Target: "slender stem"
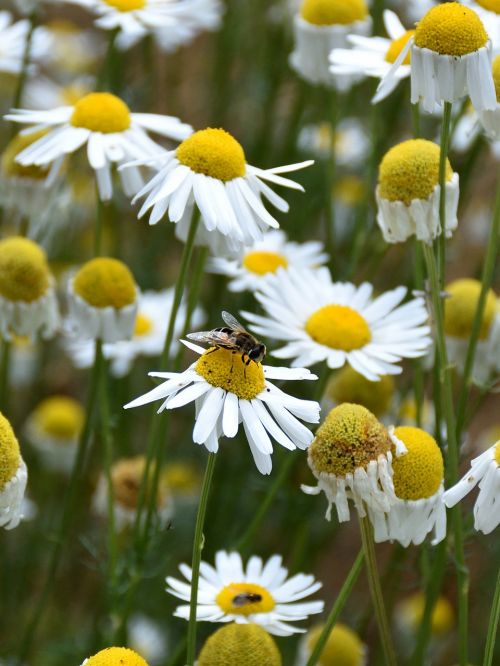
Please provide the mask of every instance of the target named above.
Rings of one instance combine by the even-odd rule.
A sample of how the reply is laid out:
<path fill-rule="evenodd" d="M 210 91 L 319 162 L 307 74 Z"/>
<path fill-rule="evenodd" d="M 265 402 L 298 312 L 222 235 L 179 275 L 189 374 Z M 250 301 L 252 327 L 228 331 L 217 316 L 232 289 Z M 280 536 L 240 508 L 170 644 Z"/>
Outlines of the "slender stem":
<path fill-rule="evenodd" d="M 397 666 L 396 658 L 390 632 L 389 624 L 384 603 L 377 564 L 374 545 L 372 527 L 367 516 L 360 518 L 360 524 L 362 541 L 368 579 L 378 625 L 380 637 L 385 659 L 385 666 Z"/>
<path fill-rule="evenodd" d="M 343 608 L 352 591 L 362 569 L 364 558 L 364 553 L 362 549 L 358 554 L 348 574 L 336 599 L 317 642 L 306 665 L 307 666 L 315 666 L 318 662 L 322 654 L 323 650 Z"/>
<path fill-rule="evenodd" d="M 5 412 L 7 411 L 8 403 L 8 388 L 9 372 L 10 358 L 11 342 L 3 338 L 0 343 L 0 411 Z"/>
<path fill-rule="evenodd" d="M 325 184 L 325 226 L 326 248 L 330 256 L 330 261 L 333 262 L 335 246 L 335 208 L 333 200 L 333 192 L 335 187 L 336 171 L 336 142 L 338 111 L 338 95 L 335 89 L 327 90 L 328 102 L 327 106 L 329 130 L 330 134 L 328 157 L 325 172 L 326 179 Z"/>
<path fill-rule="evenodd" d="M 116 40 L 120 29 L 113 29 L 110 33 L 108 41 L 107 49 L 103 64 L 99 73 L 96 86 L 96 90 L 109 90 L 116 93 L 116 89 L 117 87 L 115 79 L 115 71 L 117 66 L 116 59 Z"/>
<path fill-rule="evenodd" d="M 444 288 L 446 257 L 445 259 L 446 238 L 446 168 L 449 149 L 451 121 L 452 104 L 448 102 L 444 102 L 441 136 L 440 147 L 439 174 L 440 195 L 439 204 L 439 215 L 440 219 L 441 233 L 438 239 L 438 250 L 440 278 L 440 289 Z"/>
<path fill-rule="evenodd" d="M 94 238 L 94 257 L 101 255 L 102 247 L 102 236 L 104 217 L 104 205 L 100 197 L 100 194 L 96 183 L 96 212 Z"/>
<path fill-rule="evenodd" d="M 415 104 L 411 104 L 412 122 L 412 127 L 413 137 L 416 139 L 420 137 L 421 133 L 420 115 L 419 106 L 418 102 Z"/>
<path fill-rule="evenodd" d="M 187 636 L 187 666 L 194 666 L 196 651 L 196 628 L 197 622 L 196 617 L 198 593 L 199 573 L 201 560 L 201 556 L 204 545 L 203 531 L 207 506 L 216 459 L 216 453 L 209 453 L 202 488 L 195 528 L 192 559 L 192 568 L 191 591 L 189 622 Z"/>
<path fill-rule="evenodd" d="M 500 568 L 499 568 L 493 600 L 490 616 L 487 636 L 486 640 L 484 657 L 483 662 L 483 666 L 493 666 L 494 650 L 497 633 L 500 617 Z"/>
<path fill-rule="evenodd" d="M 16 88 L 13 100 L 13 109 L 19 108 L 21 104 L 28 73 L 28 69 L 31 55 L 31 50 L 35 28 L 38 21 L 38 11 L 35 7 L 29 18 L 30 24 L 26 38 L 21 69 Z M 12 130 L 12 134 L 16 134 L 15 123 L 13 123 Z"/>

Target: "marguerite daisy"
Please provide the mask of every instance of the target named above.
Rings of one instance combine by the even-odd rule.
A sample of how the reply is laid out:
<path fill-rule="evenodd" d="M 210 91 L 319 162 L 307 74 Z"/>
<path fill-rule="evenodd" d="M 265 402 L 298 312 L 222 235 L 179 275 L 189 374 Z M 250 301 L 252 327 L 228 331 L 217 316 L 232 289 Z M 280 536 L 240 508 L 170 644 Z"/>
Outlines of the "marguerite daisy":
<path fill-rule="evenodd" d="M 197 662 L 197 666 L 224 666 L 229 663 L 233 666 L 250 666 L 252 663 L 259 666 L 282 666 L 282 659 L 276 643 L 267 631 L 257 624 L 245 624 L 231 623 L 215 631 L 205 642 L 200 652 Z"/>
<path fill-rule="evenodd" d="M 110 647 L 102 650 L 90 657 L 84 660 L 81 666 L 109 666 L 113 664 L 120 664 L 120 666 L 148 666 L 148 665 L 144 658 L 134 651 L 128 648 L 122 647 Z"/>
<path fill-rule="evenodd" d="M 279 270 L 259 286 L 256 297 L 266 311 L 265 316 L 244 312 L 244 316 L 252 323 L 252 330 L 266 337 L 288 341 L 285 346 L 272 353 L 277 358 L 293 359 L 292 366 L 308 366 L 325 361 L 330 368 L 340 368 L 347 362 L 359 373 L 374 381 L 387 374 L 400 374 L 401 368 L 398 364 L 402 359 L 422 356 L 430 345 L 429 328 L 427 324 L 428 315 L 423 298 L 417 298 L 400 306 L 407 293 L 406 287 L 398 287 L 373 299 L 372 295 L 373 287 L 366 282 L 358 287 L 349 283 L 333 283 L 328 269 L 298 270 L 291 267 L 288 271 Z"/>
<path fill-rule="evenodd" d="M 11 13 L 7 11 L 0 11 L 0 72 L 16 75 L 20 73 L 23 67 L 23 61 L 27 36 L 30 31 L 30 24 L 29 20 L 25 19 L 15 22 Z M 31 62 L 36 62 L 45 57 L 50 48 L 51 40 L 47 31 L 43 28 L 36 28 L 33 33 L 30 52 L 30 58 Z"/>
<path fill-rule="evenodd" d="M 279 636 L 287 636 L 305 631 L 289 623 L 305 619 L 310 615 L 322 612 L 324 603 L 320 601 L 302 602 L 301 600 L 319 590 L 323 585 L 312 576 L 300 573 L 287 580 L 288 570 L 282 566 L 282 556 L 274 555 L 265 564 L 258 556 L 251 556 L 245 569 L 241 557 L 237 552 L 218 551 L 215 556 L 215 568 L 205 562 L 200 563 L 200 572 L 197 615 L 197 621 L 249 623 L 259 624 L 271 634 Z M 172 577 L 166 577 L 167 592 L 185 601 L 190 602 L 191 586 Z M 180 606 L 175 611 L 175 616 L 189 619 L 189 604 Z M 187 565 L 181 564 L 179 568 L 184 577 L 190 582 L 192 571 Z"/>
<path fill-rule="evenodd" d="M 16 528 L 22 518 L 22 506 L 27 480 L 27 469 L 21 455 L 18 441 L 8 420 L 0 412 L 0 527 L 10 529 Z"/>
<path fill-rule="evenodd" d="M 22 165 L 51 166 L 49 181 L 58 173 L 65 156 L 86 145 L 89 164 L 95 171 L 100 198 L 104 201 L 111 199 L 112 191 L 111 165 L 139 159 L 145 160 L 161 153 L 163 149 L 149 137 L 145 130 L 149 130 L 176 141 L 184 139 L 192 133 L 192 128 L 174 117 L 154 114 L 131 113 L 127 105 L 119 98 L 107 92 L 89 93 L 70 106 L 63 106 L 50 110 L 31 111 L 22 109 L 13 110 L 6 118 L 17 123 L 35 125 L 29 131 L 49 129 L 46 135 L 21 152 L 16 159 Z M 124 192 L 129 196 L 134 194 L 144 185 L 138 166 L 132 166 L 120 173 Z"/>
<path fill-rule="evenodd" d="M 347 625 L 337 622 L 330 633 L 320 657 L 319 666 L 365 666 L 367 663 L 367 646 L 363 644 L 361 638 Z M 310 629 L 307 633 L 301 640 L 299 646 L 298 656 L 295 666 L 307 666 L 308 662 L 324 628 L 323 625 L 316 625 Z"/>

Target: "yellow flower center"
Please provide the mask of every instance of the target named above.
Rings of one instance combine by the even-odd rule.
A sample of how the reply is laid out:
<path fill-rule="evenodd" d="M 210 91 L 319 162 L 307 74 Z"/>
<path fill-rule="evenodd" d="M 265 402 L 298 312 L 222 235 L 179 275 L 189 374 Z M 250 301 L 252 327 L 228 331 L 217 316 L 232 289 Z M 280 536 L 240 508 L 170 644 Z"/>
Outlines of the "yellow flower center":
<path fill-rule="evenodd" d="M 366 192 L 366 186 L 362 179 L 357 176 L 350 176 L 340 177 L 335 184 L 334 195 L 342 203 L 347 206 L 354 206 L 360 203 L 364 199 Z"/>
<path fill-rule="evenodd" d="M 322 425 L 318 429 L 309 451 L 315 470 L 341 477 L 354 472 L 356 468 L 366 468 L 369 462 L 378 459 L 379 455 L 386 455 L 391 448 L 392 444 L 386 428 L 382 425 L 372 413 L 363 406 L 349 403 L 343 403 L 330 411 Z"/>
<path fill-rule="evenodd" d="M 304 20 L 312 24 L 319 25 L 325 25 L 340 24 L 347 25 L 359 21 L 365 20 L 368 15 L 368 8 L 365 0 L 304 0 L 301 9 L 301 15 Z"/>
<path fill-rule="evenodd" d="M 174 493 L 189 494 L 199 489 L 200 485 L 200 476 L 197 470 L 190 465 L 180 462 L 168 464 L 164 473 L 165 481 L 168 487 L 171 488 Z"/>
<path fill-rule="evenodd" d="M 148 666 L 147 662 L 138 654 L 132 650 L 122 647 L 111 647 L 100 651 L 86 661 L 86 666 Z"/>
<path fill-rule="evenodd" d="M 357 311 L 348 306 L 338 305 L 328 305 L 321 308 L 311 315 L 307 321 L 305 327 L 306 332 L 318 343 L 334 349 L 349 351 L 361 348 L 371 340 L 371 331 L 367 322 Z"/>
<path fill-rule="evenodd" d="M 21 455 L 18 441 L 8 420 L 0 413 L 0 494 L 4 487 L 15 475 L 21 462 Z"/>
<path fill-rule="evenodd" d="M 420 48 L 426 48 L 442 55 L 461 56 L 474 52 L 485 46 L 488 40 L 488 36 L 482 23 L 477 14 L 470 9 L 457 2 L 449 2 L 433 7 L 417 24 L 415 35 L 415 44 Z"/>
<path fill-rule="evenodd" d="M 126 265 L 118 260 L 105 257 L 100 257 L 89 261 L 83 265 L 74 278 L 73 287 L 76 293 L 91 306 L 99 308 L 108 307 L 121 308 L 133 304 L 136 299 L 136 286 L 132 274 Z"/>
<path fill-rule="evenodd" d="M 405 444 L 408 452 L 393 459 L 393 479 L 396 495 L 403 500 L 415 500 L 429 498 L 437 492 L 443 480 L 444 468 L 442 453 L 433 437 L 419 428 L 408 426 L 403 426 L 395 429 L 395 436 Z"/>
<path fill-rule="evenodd" d="M 357 634 L 348 627 L 341 623 L 337 623 L 330 634 L 318 662 L 319 666 L 362 666 L 364 663 L 364 646 Z M 312 653 L 317 643 L 323 629 L 323 625 L 319 625 L 311 629 L 307 635 L 307 642 L 308 652 Z"/>
<path fill-rule="evenodd" d="M 500 467 L 500 442 L 497 442 L 496 446 L 495 444 L 494 454 L 494 458 L 498 466 Z"/>
<path fill-rule="evenodd" d="M 409 30 L 403 35 L 397 39 L 392 41 L 386 54 L 385 60 L 390 63 L 394 63 L 397 59 L 408 42 L 415 34 L 415 30 Z M 410 65 L 411 50 L 410 52 L 409 50 L 402 63 L 404 65 Z"/>
<path fill-rule="evenodd" d="M 39 167 L 34 165 L 24 166 L 18 163 L 15 159 L 19 153 L 39 139 L 46 135 L 46 131 L 43 130 L 25 135 L 19 134 L 14 137 L 7 146 L 1 158 L 1 170 L 5 176 L 31 179 L 36 180 L 43 180 L 47 177 L 48 167 Z"/>
<path fill-rule="evenodd" d="M 256 624 L 241 624 L 231 623 L 218 630 L 207 639 L 199 655 L 197 662 L 198 666 L 240 666 L 282 666 L 282 661 L 279 651 L 273 638 L 264 628 Z"/>
<path fill-rule="evenodd" d="M 145 456 L 137 456 L 132 458 L 124 459 L 118 461 L 113 465 L 111 473 L 112 480 L 115 499 L 117 503 L 130 510 L 135 510 L 137 506 L 145 467 Z M 168 490 L 162 473 L 157 491 L 157 506 L 160 507 L 164 505 L 168 497 Z M 146 496 L 151 496 L 151 488 L 147 488 Z"/>
<path fill-rule="evenodd" d="M 342 369 L 336 372 L 329 384 L 327 390 L 328 394 L 336 403 L 340 404 L 346 402 L 359 404 L 365 407 L 378 417 L 387 413 L 391 404 L 395 389 L 394 380 L 392 376 L 385 376 L 376 382 L 370 381 L 350 367 L 349 365 L 345 365 Z"/>
<path fill-rule="evenodd" d="M 134 330 L 134 336 L 139 337 L 144 336 L 150 333 L 153 329 L 153 321 L 148 317 L 142 313 L 138 313 L 136 318 Z"/>
<path fill-rule="evenodd" d="M 30 303 L 42 297 L 48 289 L 50 276 L 46 255 L 42 248 L 32 241 L 21 237 L 10 237 L 0 242 L 0 295 L 11 301 L 22 301 Z"/>
<path fill-rule="evenodd" d="M 439 181 L 439 167 L 440 147 L 433 142 L 421 139 L 416 139 L 403 142 L 390 149 L 383 158 L 379 168 L 379 191 L 382 198 L 391 201 L 401 201 L 408 206 L 412 200 L 419 199 L 426 200 L 433 192 Z M 452 180 L 453 172 L 447 159 L 446 172 L 446 181 Z"/>
<path fill-rule="evenodd" d="M 255 251 L 249 253 L 244 257 L 243 266 L 250 272 L 260 275 L 264 275 L 270 273 L 275 273 L 279 267 L 288 268 L 288 262 L 286 257 L 277 253 L 265 251 Z"/>
<path fill-rule="evenodd" d="M 445 634 L 453 627 L 455 616 L 453 608 L 447 598 L 440 596 L 437 600 L 432 613 L 431 624 L 431 631 L 434 636 L 439 636 Z M 410 626 L 413 630 L 417 630 L 421 623 L 425 606 L 425 595 L 421 592 L 417 592 L 411 596 L 402 603 L 402 617 Z"/>
<path fill-rule="evenodd" d="M 492 68 L 493 79 L 494 81 L 496 93 L 497 101 L 500 102 L 500 56 L 496 56 L 493 61 Z"/>
<path fill-rule="evenodd" d="M 102 0 L 107 4 L 112 7 L 116 8 L 118 11 L 125 12 L 141 9 L 146 6 L 146 0 Z"/>
<path fill-rule="evenodd" d="M 254 398 L 265 389 L 265 382 L 262 364 L 252 361 L 246 366 L 247 356 L 243 362 L 240 353 L 220 348 L 209 348 L 199 359 L 195 367 L 196 372 L 212 385 L 233 393 L 243 400 L 250 400 Z"/>
<path fill-rule="evenodd" d="M 43 401 L 38 405 L 33 414 L 34 421 L 38 429 L 42 432 L 60 440 L 68 440 L 77 438 L 83 426 L 84 418 L 84 410 L 80 404 L 74 399 L 64 396 L 53 396 Z"/>
<path fill-rule="evenodd" d="M 500 14 L 500 0 L 475 0 L 477 4 L 486 9 L 497 14 Z"/>
<path fill-rule="evenodd" d="M 226 182 L 244 176 L 246 172 L 245 154 L 242 147 L 229 133 L 222 129 L 208 128 L 196 132 L 182 142 L 176 150 L 176 156 L 179 162 L 187 166 L 193 171 Z"/>
<path fill-rule="evenodd" d="M 223 588 L 216 597 L 216 602 L 224 613 L 248 616 L 255 613 L 270 613 L 275 607 L 275 602 L 272 596 L 266 589 L 259 585 L 251 583 L 231 583 Z"/>
<path fill-rule="evenodd" d="M 448 336 L 465 339 L 470 337 L 482 284 L 478 280 L 465 278 L 457 280 L 447 285 L 445 291 L 451 296 L 444 301 L 445 315 L 445 331 Z M 497 299 L 491 288 L 488 292 L 479 334 L 479 339 L 483 340 L 488 337 L 496 312 Z"/>
<path fill-rule="evenodd" d="M 131 118 L 129 108 L 121 99 L 110 93 L 101 92 L 99 93 L 90 93 L 78 100 L 74 106 L 74 110 L 70 120 L 71 125 L 78 127 L 87 129 L 93 132 L 112 133 L 124 132 L 131 126 Z"/>

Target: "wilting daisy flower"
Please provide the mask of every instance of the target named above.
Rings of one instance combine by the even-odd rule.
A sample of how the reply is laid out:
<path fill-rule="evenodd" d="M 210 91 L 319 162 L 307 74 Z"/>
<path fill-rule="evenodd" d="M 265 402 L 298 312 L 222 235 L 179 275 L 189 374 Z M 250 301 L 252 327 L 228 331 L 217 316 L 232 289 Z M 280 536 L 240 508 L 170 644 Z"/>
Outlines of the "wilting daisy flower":
<path fill-rule="evenodd" d="M 441 451 L 433 437 L 420 428 L 404 427 L 389 428 L 389 435 L 396 448 L 406 448 L 406 452 L 392 460 L 394 490 L 397 499 L 391 506 L 388 512 L 378 512 L 369 508 L 369 516 L 374 528 L 374 537 L 376 542 L 397 541 L 406 548 L 411 543 L 418 545 L 423 542 L 427 535 L 433 531 L 433 546 L 446 537 L 446 510 L 443 502 L 444 484 L 444 464 Z"/>
<path fill-rule="evenodd" d="M 383 376 L 376 382 L 369 380 L 363 375 L 357 372 L 348 365 L 346 365 L 335 373 L 327 385 L 326 398 L 335 404 L 340 404 L 347 402 L 362 405 L 372 412 L 378 418 L 387 415 L 392 405 L 395 393 L 395 385 L 393 377 L 389 375 Z"/>
<path fill-rule="evenodd" d="M 480 18 L 484 25 L 492 44 L 494 54 L 500 51 L 500 5 L 498 0 L 461 0 L 461 2 L 471 8 Z"/>
<path fill-rule="evenodd" d="M 332 74 L 329 68 L 328 59 L 329 53 L 335 48 L 345 48 L 349 47 L 348 34 L 366 35 L 370 33 L 372 23 L 365 0 L 303 0 L 299 13 L 294 18 L 295 48 L 290 57 L 290 65 L 301 77 L 310 83 L 317 85 L 324 85 L 342 91 L 348 90 L 358 77 Z"/>
<path fill-rule="evenodd" d="M 354 34 L 348 36 L 348 41 L 352 48 L 334 48 L 329 57 L 332 73 L 338 75 L 361 75 L 384 79 L 402 51 L 415 32 L 414 30 L 406 30 L 396 14 L 389 10 L 385 10 L 383 15 L 385 28 L 389 36 L 389 40 L 382 37 L 368 37 Z M 384 99 L 393 91 L 400 81 L 410 76 L 410 54 L 408 53 L 401 65 L 383 88 L 379 88 L 372 102 L 377 103 Z"/>
<path fill-rule="evenodd" d="M 146 160 L 161 153 L 163 149 L 149 137 L 145 130 L 149 130 L 176 141 L 184 139 L 192 132 L 192 128 L 174 117 L 155 114 L 131 113 L 127 105 L 119 98 L 107 92 L 87 94 L 73 105 L 57 107 L 51 110 L 34 110 L 16 109 L 6 116 L 7 120 L 35 126 L 29 131 L 48 130 L 46 135 L 21 152 L 16 159 L 22 165 L 51 166 L 49 180 L 58 173 L 65 157 L 86 145 L 89 164 L 95 171 L 100 198 L 105 201 L 111 199 L 113 190 L 112 186 L 111 165 L 139 159 Z M 123 189 L 128 196 L 135 194 L 144 184 L 138 166 L 132 166 L 120 172 Z"/>
<path fill-rule="evenodd" d="M 288 571 L 282 565 L 282 556 L 274 555 L 265 564 L 258 556 L 251 556 L 245 569 L 240 555 L 236 552 L 218 551 L 215 556 L 215 568 L 205 562 L 201 562 L 197 612 L 196 620 L 201 621 L 220 622 L 253 623 L 261 625 L 271 634 L 279 636 L 287 636 L 305 631 L 289 623 L 305 619 L 310 615 L 322 612 L 324 605 L 323 601 L 302 602 L 301 600 L 311 595 L 321 588 L 322 584 L 314 580 L 313 576 L 300 573 L 287 580 Z M 171 577 L 166 577 L 167 592 L 185 601 L 190 602 L 191 585 Z M 189 604 L 177 607 L 174 616 L 189 619 Z M 190 584 L 192 571 L 187 565 L 181 564 L 179 569 Z"/>
<path fill-rule="evenodd" d="M 399 440 L 395 445 L 386 429 L 369 410 L 359 405 L 348 403 L 344 403 L 331 410 L 318 430 L 308 452 L 308 465 L 319 483 L 314 487 L 302 486 L 302 490 L 307 494 L 316 495 L 324 491 L 328 504 L 326 515 L 327 520 L 331 519 L 332 505 L 336 506 L 339 523 L 350 520 L 348 499 L 352 499 L 360 517 L 366 516 L 366 507 L 369 511 L 388 512 L 397 501 L 394 488 L 392 464 L 394 448 L 396 456 L 406 452 L 405 446 Z"/>
<path fill-rule="evenodd" d="M 163 626 L 146 616 L 141 614 L 134 614 L 130 619 L 127 626 L 128 636 L 128 641 L 132 649 L 142 655 L 148 662 L 152 666 L 165 661 L 167 657 L 167 642 L 165 634 L 165 630 Z"/>
<path fill-rule="evenodd" d="M 280 230 L 273 230 L 265 233 L 263 239 L 244 249 L 236 259 L 230 259 L 215 257 L 210 259 L 207 266 L 208 271 L 225 275 L 231 278 L 228 287 L 230 291 L 238 292 L 247 290 L 254 291 L 267 275 L 275 273 L 278 268 L 287 268 L 291 266 L 298 268 L 315 268 L 327 262 L 328 256 L 323 250 L 323 243 L 316 241 L 311 241 L 300 244 L 289 240 L 284 232 Z"/>
<path fill-rule="evenodd" d="M 336 623 L 329 635 L 326 643 L 322 652 L 318 663 L 322 666 L 364 666 L 367 662 L 367 647 L 363 643 L 357 633 L 343 623 Z M 323 625 L 316 625 L 310 629 L 304 637 L 300 641 L 297 659 L 295 666 L 306 666 L 311 655 L 316 646 L 324 627 Z"/>
<path fill-rule="evenodd" d="M 30 24 L 29 20 L 25 19 L 15 22 L 11 13 L 6 11 L 0 11 L 0 72 L 9 74 L 18 75 L 22 69 L 27 36 L 30 30 Z M 44 58 L 51 46 L 51 40 L 47 32 L 44 28 L 36 28 L 33 33 L 30 54 L 30 61 L 36 62 Z"/>
<path fill-rule="evenodd" d="M 27 481 L 27 469 L 21 455 L 18 441 L 8 420 L 0 412 L 0 526 L 9 529 L 15 528 L 22 518 L 21 508 Z"/>
<path fill-rule="evenodd" d="M 303 192 L 302 186 L 279 175 L 311 165 L 313 161 L 263 170 L 247 164 L 242 146 L 228 133 L 222 129 L 208 128 L 197 132 L 181 143 L 176 150 L 167 152 L 153 164 L 159 171 L 134 199 L 146 198 L 139 212 L 139 218 L 151 209 L 149 224 L 155 224 L 166 215 L 171 222 L 189 224 L 192 208 L 195 204 L 201 213 L 203 224 L 201 242 L 207 242 L 207 237 L 217 231 L 227 242 L 233 251 L 262 239 L 262 231 L 269 227 L 276 228 L 280 225 L 266 209 L 262 200 L 262 196 L 283 212 L 287 212 L 289 207 L 286 201 L 275 193 L 265 181 Z"/>
<path fill-rule="evenodd" d="M 100 339 L 105 344 L 129 339 L 133 336 L 138 306 L 138 288 L 128 267 L 121 261 L 106 257 L 99 257 L 85 263 L 68 283 L 68 299 L 70 323 L 77 336 L 88 339 Z"/>
<path fill-rule="evenodd" d="M 41 247 L 32 241 L 22 237 L 11 237 L 0 241 L 0 336 L 10 341 L 12 334 L 34 338 L 39 333 L 45 338 L 51 337 L 59 327 L 59 312 L 54 287 L 54 279 L 51 275 L 45 253 Z"/>
<path fill-rule="evenodd" d="M 403 242 L 413 235 L 419 240 L 430 243 L 441 233 L 439 209 L 440 196 L 439 173 L 440 147 L 435 143 L 422 139 L 415 139 L 401 142 L 386 153 L 379 166 L 379 177 L 376 195 L 378 209 L 377 222 L 387 243 Z M 459 181 L 458 174 L 454 173 L 447 159 L 445 192 L 446 210 L 446 237 L 450 237 L 457 226 L 457 213 L 459 193 Z"/>
<path fill-rule="evenodd" d="M 266 630 L 257 624 L 243 624 L 231 623 L 215 631 L 205 642 L 198 657 L 197 666 L 213 666 L 217 664 L 231 664 L 231 666 L 249 666 L 252 662 L 264 666 L 282 666 L 282 659 L 276 643 Z"/>
<path fill-rule="evenodd" d="M 476 530 L 488 534 L 494 530 L 500 523 L 500 513 L 499 509 L 500 495 L 500 440 L 479 456 L 470 462 L 471 469 L 458 483 L 444 493 L 444 501 L 447 507 L 453 507 L 469 493 L 479 483 L 479 491 L 474 508 L 474 526 Z"/>
<path fill-rule="evenodd" d="M 148 665 L 144 658 L 134 651 L 130 649 L 122 647 L 109 647 L 84 660 L 80 666 L 109 666 L 112 664 L 120 664 L 120 666 L 148 666 Z"/>
<path fill-rule="evenodd" d="M 401 373 L 401 368 L 397 365 L 402 359 L 422 356 L 430 345 L 428 315 L 422 297 L 399 306 L 407 294 L 406 288 L 399 287 L 375 298 L 372 297 L 373 286 L 365 282 L 358 287 L 349 283 L 333 283 L 327 269 L 308 270 L 288 269 L 269 276 L 256 293 L 256 297 L 266 311 L 265 317 L 244 311 L 244 315 L 252 324 L 252 330 L 265 337 L 288 341 L 285 346 L 273 352 L 276 358 L 293 359 L 292 366 L 308 366 L 325 361 L 330 368 L 340 368 L 347 362 L 358 372 L 374 382 L 384 375 Z"/>
<path fill-rule="evenodd" d="M 425 595 L 420 591 L 418 591 L 403 600 L 396 605 L 394 617 L 399 629 L 408 634 L 416 634 L 421 624 L 424 612 L 426 599 Z M 453 607 L 448 599 L 443 596 L 439 596 L 432 611 L 431 620 L 431 635 L 435 638 L 441 637 L 449 632 L 453 627 L 455 623 L 455 615 Z"/>
<path fill-rule="evenodd" d="M 84 423 L 85 413 L 81 404 L 72 398 L 61 395 L 55 395 L 45 399 L 37 405 L 27 420 L 25 428 L 26 438 L 39 453 L 45 465 L 50 469 L 66 472 L 71 470 L 75 456 L 79 437 Z"/>
<path fill-rule="evenodd" d="M 264 366 L 260 363 L 243 360 L 240 354 L 224 348 L 214 347 L 208 350 L 189 342 L 183 341 L 186 346 L 202 356 L 183 373 L 163 372 L 151 372 L 151 376 L 167 380 L 149 392 L 127 404 L 125 408 L 137 407 L 158 400 L 163 401 L 158 411 L 177 408 L 194 401 L 196 408 L 196 418 L 193 433 L 193 441 L 198 444 L 204 444 L 209 452 L 217 452 L 221 435 L 232 438 L 237 434 L 240 422 L 242 424 L 257 468 L 263 474 L 270 474 L 272 467 L 271 455 L 273 447 L 270 436 L 287 449 L 306 449 L 313 438 L 312 432 L 297 419 L 312 423 L 319 422 L 319 404 L 314 401 L 298 399 L 283 392 L 267 380 L 312 380 L 318 378 L 308 370 L 300 368 L 294 369 Z"/>
<path fill-rule="evenodd" d="M 355 118 L 345 118 L 338 123 L 333 140 L 336 165 L 355 168 L 363 164 L 369 152 L 370 144 L 364 126 Z M 313 125 L 307 125 L 302 128 L 298 137 L 298 146 L 302 151 L 314 154 L 317 158 L 326 159 L 330 156 L 332 147 L 332 126 L 328 121 Z"/>

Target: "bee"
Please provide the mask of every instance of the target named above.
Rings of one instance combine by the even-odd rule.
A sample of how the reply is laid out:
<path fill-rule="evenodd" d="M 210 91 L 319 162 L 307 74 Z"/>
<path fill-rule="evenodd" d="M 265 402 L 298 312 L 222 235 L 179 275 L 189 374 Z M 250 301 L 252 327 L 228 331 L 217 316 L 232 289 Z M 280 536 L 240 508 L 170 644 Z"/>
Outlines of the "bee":
<path fill-rule="evenodd" d="M 242 607 L 248 604 L 258 603 L 262 601 L 262 597 L 260 594 L 252 593 L 243 593 L 234 597 L 232 601 L 233 606 L 238 607 Z"/>
<path fill-rule="evenodd" d="M 208 344 L 213 345 L 217 348 L 221 348 L 230 350 L 234 353 L 240 353 L 243 362 L 247 367 L 252 360 L 257 364 L 261 362 L 265 356 L 266 352 L 266 347 L 252 335 L 228 312 L 222 310 L 222 318 L 227 326 L 216 328 L 210 331 L 197 332 L 188 334 L 187 337 L 191 340 Z"/>

